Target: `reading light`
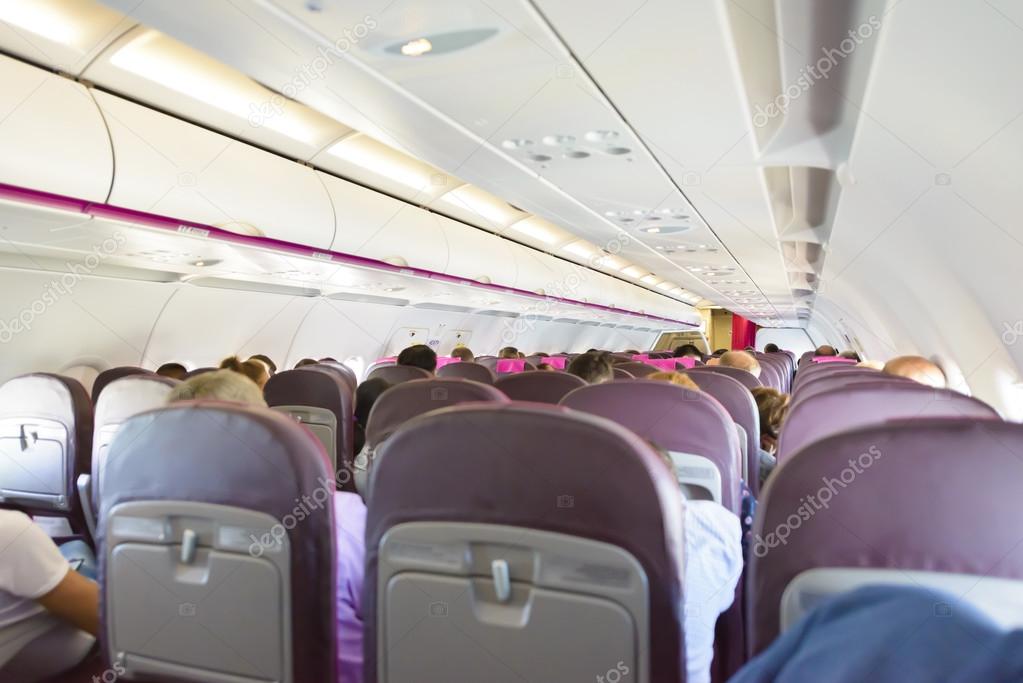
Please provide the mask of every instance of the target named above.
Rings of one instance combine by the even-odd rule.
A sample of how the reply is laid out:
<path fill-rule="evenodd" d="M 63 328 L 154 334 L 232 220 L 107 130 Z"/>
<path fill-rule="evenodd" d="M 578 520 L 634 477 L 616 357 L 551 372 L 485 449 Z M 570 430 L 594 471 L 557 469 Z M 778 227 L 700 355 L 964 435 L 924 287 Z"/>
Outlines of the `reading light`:
<path fill-rule="evenodd" d="M 410 41 L 401 46 L 400 52 L 404 55 L 414 57 L 420 56 L 429 52 L 433 49 L 432 43 L 426 38 L 419 38 Z"/>

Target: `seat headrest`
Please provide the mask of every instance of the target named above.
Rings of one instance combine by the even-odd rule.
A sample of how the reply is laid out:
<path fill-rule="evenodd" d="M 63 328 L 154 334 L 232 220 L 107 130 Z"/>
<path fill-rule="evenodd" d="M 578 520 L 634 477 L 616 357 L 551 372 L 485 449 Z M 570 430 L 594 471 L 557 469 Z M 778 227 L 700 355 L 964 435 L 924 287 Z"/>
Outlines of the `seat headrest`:
<path fill-rule="evenodd" d="M 93 383 L 91 394 L 93 405 L 97 404 L 103 390 L 111 383 L 122 378 L 134 375 L 156 375 L 150 371 L 142 368 L 130 366 L 122 366 L 108 369 L 99 373 Z"/>
<path fill-rule="evenodd" d="M 383 445 L 375 477 L 366 526 L 367 578 L 376 574 L 380 540 L 390 527 L 413 521 L 450 521 L 508 525 L 566 534 L 609 543 L 629 551 L 643 565 L 650 587 L 652 681 L 684 680 L 681 595 L 678 577 L 683 501 L 674 477 L 653 449 L 634 434 L 608 420 L 551 406 L 512 403 L 462 406 L 435 411 L 410 421 Z M 366 651 L 375 649 L 376 582 L 366 580 Z"/>
<path fill-rule="evenodd" d="M 496 380 L 495 387 L 503 392 L 512 400 L 556 404 L 569 392 L 580 387 L 586 386 L 586 381 L 577 376 L 561 372 L 525 372 L 516 374 L 505 375 Z"/>
<path fill-rule="evenodd" d="M 754 530 L 753 556 L 748 571 L 753 619 L 751 629 L 753 653 L 760 652 L 773 641 L 779 630 L 779 605 L 786 586 L 801 572 L 818 567 L 877 568 L 921 570 L 1023 579 L 1023 548 L 1016 525 L 1004 522 L 1017 516 L 1019 492 L 1023 487 L 1023 426 L 994 420 L 954 418 L 920 418 L 873 425 L 825 437 L 807 446 L 779 466 L 763 491 Z"/>
<path fill-rule="evenodd" d="M 722 505 L 738 513 L 741 472 L 740 447 L 733 421 L 723 407 L 709 395 L 667 382 L 636 379 L 587 386 L 574 390 L 562 400 L 561 405 L 612 420 L 632 431 L 643 439 L 665 450 L 704 456 L 712 461 L 720 471 L 723 485 Z"/>

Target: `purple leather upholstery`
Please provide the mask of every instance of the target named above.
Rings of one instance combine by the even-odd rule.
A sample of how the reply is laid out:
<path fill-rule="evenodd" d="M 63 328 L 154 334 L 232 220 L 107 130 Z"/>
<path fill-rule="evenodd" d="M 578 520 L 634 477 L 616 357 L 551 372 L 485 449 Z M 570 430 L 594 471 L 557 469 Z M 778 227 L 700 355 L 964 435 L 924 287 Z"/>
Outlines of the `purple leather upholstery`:
<path fill-rule="evenodd" d="M 110 368 L 99 373 L 94 381 L 91 392 L 92 403 L 96 404 L 103 389 L 110 383 L 123 377 L 139 374 L 155 374 L 148 370 L 142 368 L 130 366 L 122 366 L 118 367 Z"/>
<path fill-rule="evenodd" d="M 761 372 L 760 379 L 763 385 L 770 387 L 783 392 L 785 391 L 784 383 L 781 374 L 776 366 L 765 360 L 757 359 L 761 367 Z"/>
<path fill-rule="evenodd" d="M 801 369 L 797 374 L 793 383 L 793 391 L 811 378 L 815 378 L 833 374 L 846 373 L 878 373 L 879 371 L 869 368 L 845 364 L 809 364 Z"/>
<path fill-rule="evenodd" d="M 844 358 L 840 356 L 816 356 L 812 358 L 812 362 L 818 364 L 823 363 L 852 364 L 856 364 L 857 360 Z"/>
<path fill-rule="evenodd" d="M 467 380 L 450 378 L 433 378 L 426 380 L 416 380 L 403 383 L 392 387 L 381 394 L 373 406 L 368 421 L 366 432 L 367 445 L 376 447 L 406 422 L 414 417 L 433 410 L 469 402 L 493 402 L 504 403 L 510 401 L 504 394 L 493 386 Z"/>
<path fill-rule="evenodd" d="M 1023 550 L 1017 518 L 1019 493 L 1023 487 L 1023 426 L 999 421 L 939 418 L 888 422 L 833 435 L 799 450 L 774 472 L 762 496 L 754 529 L 753 557 L 747 570 L 751 612 L 749 641 L 754 655 L 770 644 L 779 633 L 779 604 L 785 587 L 800 572 L 817 567 L 868 567 L 975 574 L 979 576 L 1023 579 Z"/>
<path fill-rule="evenodd" d="M 382 378 L 392 385 L 419 379 L 427 379 L 433 377 L 431 373 L 424 369 L 415 366 L 399 365 L 384 365 L 376 368 L 368 374 L 367 379 L 376 378 Z"/>
<path fill-rule="evenodd" d="M 733 421 L 745 430 L 747 438 L 747 468 L 750 480 L 747 484 L 756 496 L 759 488 L 759 468 L 760 422 L 758 409 L 750 391 L 739 382 L 722 374 L 693 372 L 687 374 L 704 392 L 716 399 L 726 410 Z"/>
<path fill-rule="evenodd" d="M 693 373 L 698 372 L 708 372 L 721 374 L 732 378 L 738 381 L 750 390 L 757 387 L 765 385 L 757 377 L 746 371 L 738 368 L 728 367 L 723 367 L 719 366 L 701 366 L 691 369 L 689 372 Z"/>
<path fill-rule="evenodd" d="M 351 386 L 353 393 L 358 384 L 358 381 L 355 372 L 350 368 L 342 363 L 333 361 L 318 362 L 315 367 L 326 368 L 346 378 L 346 382 Z"/>
<path fill-rule="evenodd" d="M 276 519 L 294 518 L 297 502 L 325 487 L 333 494 L 333 474 L 322 446 L 310 432 L 284 415 L 258 407 L 218 402 L 184 402 L 138 415 L 125 422 L 111 446 L 106 465 L 103 500 L 100 512 L 100 545 L 107 532 L 105 520 L 115 506 L 131 501 L 190 501 L 228 506 L 266 513 Z M 285 526 L 291 549 L 291 604 L 293 681 L 335 681 L 336 647 L 334 529 L 332 504 L 308 507 L 302 522 Z M 100 588 L 106 592 L 106 553 L 100 553 Z M 153 590 L 169 590 L 156 585 Z"/>
<path fill-rule="evenodd" d="M 557 404 L 567 394 L 573 390 L 586 385 L 586 381 L 576 375 L 560 372 L 527 372 L 499 377 L 494 386 L 504 393 L 510 400 Z"/>
<path fill-rule="evenodd" d="M 614 368 L 623 370 L 638 378 L 645 377 L 650 374 L 654 374 L 661 371 L 659 368 L 644 362 L 635 361 L 631 361 L 614 364 Z"/>
<path fill-rule="evenodd" d="M 693 391 L 671 383 L 636 379 L 582 387 L 568 394 L 561 402 L 563 406 L 607 418 L 631 430 L 639 436 L 663 449 L 703 456 L 712 461 L 718 468 L 722 481 L 722 505 L 738 514 L 740 510 L 741 451 L 732 419 L 723 407 L 708 394 Z"/>
<path fill-rule="evenodd" d="M 475 381 L 493 385 L 497 378 L 496 374 L 489 368 L 481 364 L 472 362 L 460 362 L 446 365 L 438 369 L 437 376 L 443 378 L 458 378 Z"/>
<path fill-rule="evenodd" d="M 770 379 L 774 380 L 770 385 L 784 393 L 788 393 L 791 388 L 791 370 L 787 358 L 784 354 L 777 354 L 755 353 L 754 355 L 760 364 L 762 369 L 762 373 L 761 380 L 765 378 L 765 372 L 771 375 Z"/>
<path fill-rule="evenodd" d="M 264 396 L 269 406 L 307 406 L 329 410 L 338 422 L 335 434 L 335 450 L 337 458 L 337 481 L 343 491 L 356 492 L 352 475 L 354 455 L 354 389 L 336 370 L 310 365 L 298 369 L 282 371 L 271 377 L 264 388 Z"/>
<path fill-rule="evenodd" d="M 855 385 L 868 384 L 905 383 L 914 381 L 909 379 L 873 371 L 874 372 L 853 373 L 849 372 L 828 374 L 820 377 L 813 377 L 803 382 L 793 396 L 793 402 L 807 400 L 815 396 L 830 390 Z"/>
<path fill-rule="evenodd" d="M 884 382 L 878 384 L 870 383 L 836 388 L 815 396 L 812 400 L 795 402 L 791 407 L 780 435 L 778 450 L 778 461 L 786 459 L 808 444 L 836 433 L 900 418 L 939 417 L 961 417 L 999 419 L 997 412 L 985 403 L 952 390 L 932 388 L 918 383 Z"/>
<path fill-rule="evenodd" d="M 94 429 L 91 460 L 91 479 L 90 483 L 94 514 L 98 507 L 103 468 L 112 435 L 108 433 L 111 424 L 118 426 L 133 415 L 162 406 L 173 387 L 179 384 L 178 380 L 159 376 L 154 373 L 130 374 L 109 383 L 103 397 L 96 402 L 94 416 Z"/>
<path fill-rule="evenodd" d="M 618 366 L 613 367 L 614 380 L 627 379 L 634 379 L 635 375 L 627 371 L 622 369 Z"/>
<path fill-rule="evenodd" d="M 0 455 L 14 471 L 27 473 L 26 488 L 31 489 L 38 480 L 17 460 L 34 442 L 39 433 L 31 428 L 40 420 L 56 422 L 62 431 L 63 462 L 59 465 L 63 470 L 64 488 L 61 492 L 68 502 L 66 511 L 58 511 L 46 506 L 35 507 L 30 501 L 10 500 L 5 507 L 16 507 L 29 514 L 66 517 L 73 531 L 85 534 L 87 527 L 76 487 L 77 476 L 91 471 L 91 452 L 93 428 L 93 407 L 88 394 L 80 382 L 70 378 L 48 373 L 34 373 L 16 377 L 0 385 L 0 435 L 5 446 Z"/>
<path fill-rule="evenodd" d="M 685 563 L 679 543 L 680 511 L 684 504 L 673 476 L 654 451 L 636 435 L 607 420 L 551 406 L 508 404 L 462 406 L 433 412 L 412 421 L 385 443 L 378 465 L 366 525 L 365 644 L 365 681 L 377 681 L 377 570 L 379 542 L 388 529 L 407 522 L 428 521 L 506 525 L 571 535 L 615 545 L 632 554 L 644 568 L 649 587 L 651 682 L 685 681 L 682 597 L 678 568 Z M 557 504 L 568 495 L 573 499 L 570 507 Z"/>

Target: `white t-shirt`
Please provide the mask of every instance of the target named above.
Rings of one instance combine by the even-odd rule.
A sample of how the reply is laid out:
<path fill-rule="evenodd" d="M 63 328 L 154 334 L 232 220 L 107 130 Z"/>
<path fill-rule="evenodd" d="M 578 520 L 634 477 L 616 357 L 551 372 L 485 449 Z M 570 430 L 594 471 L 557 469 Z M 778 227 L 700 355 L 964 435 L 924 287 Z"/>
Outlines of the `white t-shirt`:
<path fill-rule="evenodd" d="M 34 601 L 53 590 L 70 570 L 70 565 L 47 534 L 40 529 L 28 516 L 16 511 L 0 510 L 0 628 L 35 615 L 45 609 Z"/>
<path fill-rule="evenodd" d="M 740 519 L 720 504 L 701 500 L 686 500 L 684 540 L 685 573 L 683 585 L 685 608 L 685 634 L 688 683 L 709 683 L 714 650 L 715 626 L 719 615 L 730 607 L 734 600 L 736 586 L 743 567 Z"/>

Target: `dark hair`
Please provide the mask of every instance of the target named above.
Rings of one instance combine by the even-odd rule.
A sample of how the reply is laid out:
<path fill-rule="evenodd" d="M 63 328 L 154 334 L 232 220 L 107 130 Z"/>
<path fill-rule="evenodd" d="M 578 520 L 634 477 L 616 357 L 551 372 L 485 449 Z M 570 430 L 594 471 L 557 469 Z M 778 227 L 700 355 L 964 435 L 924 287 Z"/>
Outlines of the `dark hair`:
<path fill-rule="evenodd" d="M 573 359 L 566 369 L 568 373 L 579 377 L 591 384 L 597 384 L 614 380 L 614 371 L 610 355 L 603 352 L 589 352 L 580 355 Z"/>
<path fill-rule="evenodd" d="M 227 369 L 243 375 L 251 380 L 262 390 L 271 374 L 265 365 L 257 360 L 250 359 L 242 362 L 237 356 L 231 356 L 224 359 L 219 366 L 220 369 Z"/>
<path fill-rule="evenodd" d="M 729 351 L 725 348 L 721 348 L 714 351 L 712 355 L 715 357 L 719 357 L 723 355 Z"/>
<path fill-rule="evenodd" d="M 532 355 L 534 355 L 538 357 L 548 357 L 551 355 L 550 354 L 543 352 L 537 352 Z"/>
<path fill-rule="evenodd" d="M 437 354 L 429 346 L 422 344 L 417 344 L 408 347 L 401 351 L 397 358 L 396 365 L 402 365 L 419 367 L 432 373 L 436 370 L 437 362 Z"/>
<path fill-rule="evenodd" d="M 459 346 L 451 351 L 451 357 L 459 358 L 463 362 L 474 362 L 475 358 L 474 353 L 467 347 L 463 346 Z"/>
<path fill-rule="evenodd" d="M 248 359 L 262 361 L 266 365 L 269 370 L 269 375 L 271 376 L 276 373 L 277 367 L 275 363 L 267 356 L 263 354 L 255 354 Z"/>
<path fill-rule="evenodd" d="M 156 370 L 156 374 L 161 376 L 179 380 L 184 380 L 188 372 L 185 366 L 176 362 L 170 362 L 162 365 Z"/>
<path fill-rule="evenodd" d="M 318 364 L 317 360 L 310 358 L 303 358 L 295 364 L 295 369 L 300 368 L 306 366 Z"/>
<path fill-rule="evenodd" d="M 335 358 L 331 357 L 326 357 L 319 359 L 319 362 L 338 362 Z"/>
<path fill-rule="evenodd" d="M 517 348 L 512 346 L 507 346 L 498 351 L 498 358 L 503 359 L 515 359 L 519 358 L 519 352 Z"/>
<path fill-rule="evenodd" d="M 763 350 L 767 353 L 775 353 L 781 351 L 777 344 L 772 343 L 768 343 Z"/>
<path fill-rule="evenodd" d="M 834 356 L 839 355 L 837 351 L 833 346 L 827 345 L 823 345 L 818 347 L 815 351 L 815 356 Z"/>
<path fill-rule="evenodd" d="M 702 354 L 696 346 L 692 344 L 683 344 L 674 349 L 673 354 L 674 357 L 691 357 L 702 358 Z"/>
<path fill-rule="evenodd" d="M 858 362 L 862 360 L 859 355 L 856 351 L 851 350 L 847 350 L 840 353 L 839 356 L 842 358 L 854 360 Z"/>
<path fill-rule="evenodd" d="M 376 402 L 383 393 L 393 385 L 382 378 L 377 377 L 365 380 L 357 388 L 355 393 L 353 447 L 356 454 L 360 453 L 365 445 L 366 429 L 371 411 Z"/>

